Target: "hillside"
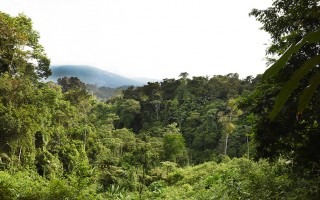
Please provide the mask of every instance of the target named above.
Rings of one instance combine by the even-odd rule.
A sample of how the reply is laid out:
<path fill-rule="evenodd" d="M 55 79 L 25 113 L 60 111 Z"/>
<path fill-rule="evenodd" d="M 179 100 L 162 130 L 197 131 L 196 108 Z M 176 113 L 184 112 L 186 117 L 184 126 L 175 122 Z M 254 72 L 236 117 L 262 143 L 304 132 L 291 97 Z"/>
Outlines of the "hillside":
<path fill-rule="evenodd" d="M 131 79 L 112 73 L 94 67 L 82 65 L 63 65 L 59 66 L 51 66 L 52 74 L 48 79 L 50 81 L 56 82 L 58 78 L 65 77 L 63 76 L 72 77 L 77 77 L 82 81 L 87 84 L 90 84 L 95 85 L 99 87 L 103 86 L 113 88 L 115 88 L 123 86 L 129 86 L 131 85 L 136 86 L 140 86 L 144 84 L 140 82 L 132 79 Z"/>

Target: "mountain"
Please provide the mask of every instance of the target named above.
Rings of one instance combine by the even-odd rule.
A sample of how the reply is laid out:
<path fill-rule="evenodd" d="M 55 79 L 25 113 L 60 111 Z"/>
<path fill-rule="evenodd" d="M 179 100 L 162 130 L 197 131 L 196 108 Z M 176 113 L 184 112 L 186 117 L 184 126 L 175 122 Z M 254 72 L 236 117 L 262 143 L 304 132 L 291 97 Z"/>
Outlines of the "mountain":
<path fill-rule="evenodd" d="M 70 77 L 77 77 L 83 82 L 87 84 L 91 84 L 95 85 L 99 87 L 105 86 L 106 87 L 115 88 L 123 86 L 131 86 L 129 85 L 138 86 L 142 86 L 143 84 L 141 82 L 121 76 L 107 71 L 90 66 L 82 65 L 63 65 L 59 66 L 51 66 L 50 68 L 52 71 L 52 75 L 47 79 L 50 81 L 57 82 L 58 78 L 61 78 L 65 76 Z"/>

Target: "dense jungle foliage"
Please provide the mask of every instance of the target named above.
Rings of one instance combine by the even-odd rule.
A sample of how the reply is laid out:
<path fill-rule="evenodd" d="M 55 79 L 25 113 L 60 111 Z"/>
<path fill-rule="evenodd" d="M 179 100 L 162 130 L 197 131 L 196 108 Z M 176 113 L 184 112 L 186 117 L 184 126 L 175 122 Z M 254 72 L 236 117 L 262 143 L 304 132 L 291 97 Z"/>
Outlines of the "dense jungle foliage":
<path fill-rule="evenodd" d="M 298 111 L 298 98 L 313 74 L 319 71 L 319 67 L 313 68 L 301 81 L 275 119 L 269 117 L 276 98 L 285 83 L 304 61 L 319 54 L 319 42 L 306 45 L 290 59 L 276 75 L 265 77 L 259 75 L 255 77 L 251 76 L 241 79 L 237 73 L 207 77 L 191 77 L 185 72 L 181 73 L 178 79 L 165 79 L 160 82 L 152 82 L 140 87 L 130 87 L 123 90 L 122 94 L 103 102 L 94 96 L 88 87 L 76 77 L 66 77 L 59 79 L 57 83 L 42 81 L 52 73 L 49 68 L 50 64 L 43 47 L 39 44 L 39 35 L 32 27 L 32 21 L 24 15 L 13 17 L 0 11 L 0 199 L 195 199 L 320 199 L 320 171 L 319 89 L 315 91 L 311 100 L 303 113 Z M 267 51 L 271 64 L 274 56 L 280 56 L 291 43 L 296 43 L 308 33 L 319 29 L 320 10 L 318 1 L 294 0 L 285 1 L 275 0 L 270 8 L 251 12 L 263 25 L 262 29 L 271 34 L 272 42 Z"/>

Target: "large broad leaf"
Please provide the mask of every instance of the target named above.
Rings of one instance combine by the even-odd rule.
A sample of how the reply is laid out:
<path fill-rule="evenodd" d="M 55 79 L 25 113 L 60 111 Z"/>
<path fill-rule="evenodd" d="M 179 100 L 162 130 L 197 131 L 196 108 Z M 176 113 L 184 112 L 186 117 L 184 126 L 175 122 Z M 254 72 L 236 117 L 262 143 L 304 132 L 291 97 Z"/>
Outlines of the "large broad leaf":
<path fill-rule="evenodd" d="M 277 74 L 280 69 L 284 67 L 289 59 L 292 55 L 293 54 L 299 51 L 300 48 L 304 45 L 308 43 L 315 43 L 319 41 L 320 41 L 320 29 L 314 32 L 311 32 L 305 35 L 297 44 L 293 45 L 291 45 L 279 59 L 270 67 L 266 70 L 263 76 L 263 79 L 265 79 L 269 77 L 271 77 Z"/>
<path fill-rule="evenodd" d="M 320 64 L 320 55 L 318 55 L 313 57 L 308 60 L 298 69 L 297 69 L 286 83 L 280 92 L 275 102 L 273 109 L 269 115 L 270 120 L 274 120 L 292 93 L 300 84 L 300 80 L 304 77 L 309 73 L 311 69 Z M 306 34 L 296 45 L 291 45 L 279 59 L 279 60 L 274 63 L 268 70 L 266 70 L 263 76 L 263 80 L 264 80 L 277 74 L 280 69 L 284 67 L 291 56 L 295 53 L 299 51 L 302 46 L 308 43 L 316 43 L 320 41 L 320 28 L 319 30 Z M 303 92 L 299 98 L 299 112 L 302 112 L 306 107 L 310 101 L 313 95 L 320 83 L 319 76 L 320 75 L 316 75 L 310 79 L 309 84 L 310 84 Z"/>
<path fill-rule="evenodd" d="M 308 87 L 305 88 L 302 93 L 299 99 L 298 108 L 298 112 L 301 113 L 307 106 L 311 100 L 313 95 L 318 87 L 319 87 L 320 83 L 320 72 L 317 73 L 311 77 Z"/>
<path fill-rule="evenodd" d="M 280 111 L 281 109 L 287 101 L 290 96 L 295 89 L 298 88 L 301 79 L 307 75 L 310 71 L 310 70 L 316 66 L 320 63 L 320 55 L 318 55 L 306 61 L 303 65 L 303 66 L 296 70 L 290 78 L 285 84 L 281 90 L 275 102 L 275 104 L 269 116 L 271 120 L 274 120 L 277 115 Z"/>

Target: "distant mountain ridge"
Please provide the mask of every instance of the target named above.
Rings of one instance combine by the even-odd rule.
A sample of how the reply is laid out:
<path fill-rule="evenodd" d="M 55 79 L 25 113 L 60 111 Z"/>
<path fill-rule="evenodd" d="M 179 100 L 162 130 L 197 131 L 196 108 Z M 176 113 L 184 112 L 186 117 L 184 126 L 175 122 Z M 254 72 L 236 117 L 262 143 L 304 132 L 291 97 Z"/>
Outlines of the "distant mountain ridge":
<path fill-rule="evenodd" d="M 61 65 L 59 66 L 51 66 L 50 68 L 52 71 L 52 75 L 47 79 L 50 81 L 57 82 L 58 78 L 61 78 L 65 76 L 68 77 L 77 77 L 83 82 L 87 84 L 90 84 L 95 85 L 99 87 L 105 86 L 106 87 L 115 88 L 123 86 L 142 86 L 144 83 L 128 78 L 119 75 L 100 69 L 91 66 L 83 65 Z"/>

